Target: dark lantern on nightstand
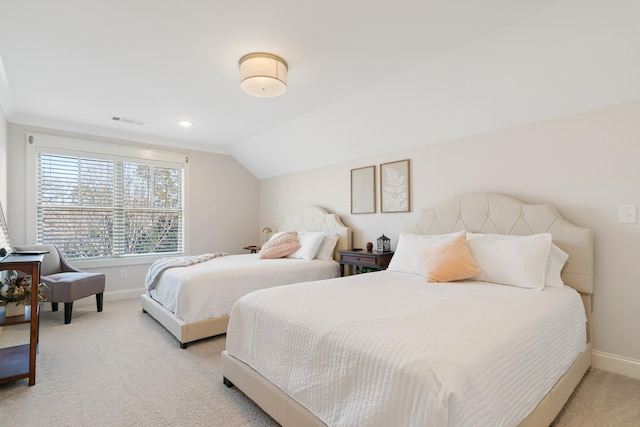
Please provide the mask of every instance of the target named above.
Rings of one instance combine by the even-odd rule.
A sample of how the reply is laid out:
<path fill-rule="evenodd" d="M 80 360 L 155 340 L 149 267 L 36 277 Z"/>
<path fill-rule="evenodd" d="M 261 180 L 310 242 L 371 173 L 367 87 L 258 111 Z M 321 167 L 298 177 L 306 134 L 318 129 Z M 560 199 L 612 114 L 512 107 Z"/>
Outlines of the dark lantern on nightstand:
<path fill-rule="evenodd" d="M 380 252 L 389 252 L 391 251 L 390 246 L 390 239 L 383 234 L 383 235 L 378 238 L 377 241 L 377 251 Z"/>

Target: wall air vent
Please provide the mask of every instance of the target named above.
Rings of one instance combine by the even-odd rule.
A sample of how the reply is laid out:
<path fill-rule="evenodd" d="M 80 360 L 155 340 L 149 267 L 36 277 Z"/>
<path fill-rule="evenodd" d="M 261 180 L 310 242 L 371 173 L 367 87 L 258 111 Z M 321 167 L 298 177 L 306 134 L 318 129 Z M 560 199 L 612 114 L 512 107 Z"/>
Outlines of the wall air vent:
<path fill-rule="evenodd" d="M 113 116 L 112 119 L 114 121 L 131 124 L 142 125 L 145 123 L 131 119 L 124 118 L 115 116 Z"/>

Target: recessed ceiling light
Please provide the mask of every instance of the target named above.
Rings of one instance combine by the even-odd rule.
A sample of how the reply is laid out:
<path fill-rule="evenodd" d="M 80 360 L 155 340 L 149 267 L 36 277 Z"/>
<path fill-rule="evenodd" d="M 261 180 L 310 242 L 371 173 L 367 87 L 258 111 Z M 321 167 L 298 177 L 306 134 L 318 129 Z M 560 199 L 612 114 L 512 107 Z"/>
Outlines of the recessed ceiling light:
<path fill-rule="evenodd" d="M 190 127 L 194 124 L 190 121 L 185 120 L 181 120 L 177 122 L 182 126 L 186 128 Z"/>

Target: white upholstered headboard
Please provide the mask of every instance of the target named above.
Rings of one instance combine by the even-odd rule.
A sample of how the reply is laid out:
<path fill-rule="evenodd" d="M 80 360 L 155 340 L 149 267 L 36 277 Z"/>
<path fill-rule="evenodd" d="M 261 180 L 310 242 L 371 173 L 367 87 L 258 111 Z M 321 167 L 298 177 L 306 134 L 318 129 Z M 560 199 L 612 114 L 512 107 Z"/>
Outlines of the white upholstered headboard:
<path fill-rule="evenodd" d="M 352 233 L 351 228 L 347 227 L 343 224 L 338 216 L 331 214 L 321 207 L 310 206 L 302 208 L 291 215 L 286 217 L 283 222 L 279 227 L 278 231 L 317 231 L 334 233 L 338 235 L 339 239 L 334 252 L 334 259 L 339 260 L 338 250 L 347 250 L 352 248 Z"/>
<path fill-rule="evenodd" d="M 421 212 L 415 222 L 405 231 L 418 234 L 441 234 L 464 230 L 472 232 L 514 235 L 528 235 L 547 232 L 552 234 L 553 242 L 568 254 L 569 258 L 562 272 L 562 278 L 565 284 L 584 294 L 593 294 L 593 237 L 590 229 L 574 225 L 563 219 L 551 205 L 530 205 L 508 196 L 490 193 L 477 193 L 458 197 L 437 208 Z"/>

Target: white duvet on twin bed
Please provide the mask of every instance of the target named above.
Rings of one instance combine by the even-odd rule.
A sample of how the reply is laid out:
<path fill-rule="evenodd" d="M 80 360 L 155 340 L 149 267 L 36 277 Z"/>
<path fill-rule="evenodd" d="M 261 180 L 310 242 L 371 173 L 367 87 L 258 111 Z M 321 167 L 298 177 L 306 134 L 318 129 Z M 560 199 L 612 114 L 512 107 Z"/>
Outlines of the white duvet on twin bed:
<path fill-rule="evenodd" d="M 147 293 L 177 317 L 188 323 L 230 314 L 232 305 L 241 297 L 255 290 L 288 284 L 339 277 L 339 264 L 332 260 L 327 261 L 315 259 L 310 261 L 298 259 L 281 258 L 277 259 L 260 259 L 258 254 L 245 254 L 241 255 L 227 255 L 185 267 L 170 268 L 162 273 L 154 290 Z"/>
<path fill-rule="evenodd" d="M 226 340 L 228 354 L 246 363 L 331 426 L 514 426 L 523 420 L 586 347 L 586 317 L 580 296 L 572 289 L 545 288 L 541 291 L 480 282 L 426 283 L 424 277 L 403 273 L 383 271 L 309 284 L 287 286 L 258 291 L 241 298 L 232 309 Z"/>

